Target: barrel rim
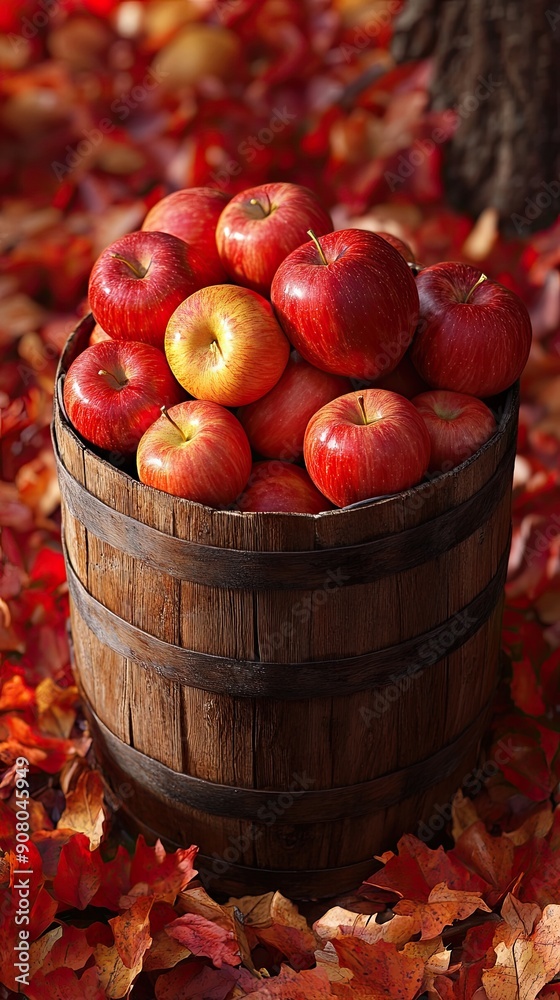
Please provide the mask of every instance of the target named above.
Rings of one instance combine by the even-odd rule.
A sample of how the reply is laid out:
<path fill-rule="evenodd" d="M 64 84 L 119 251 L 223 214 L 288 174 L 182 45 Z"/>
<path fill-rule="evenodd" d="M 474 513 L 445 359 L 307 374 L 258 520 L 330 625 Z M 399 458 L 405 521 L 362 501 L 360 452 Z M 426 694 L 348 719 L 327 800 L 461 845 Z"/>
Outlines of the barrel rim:
<path fill-rule="evenodd" d="M 474 464 L 490 449 L 495 447 L 507 432 L 511 422 L 516 416 L 519 400 L 519 380 L 495 398 L 495 408 L 499 415 L 495 432 L 475 453 L 458 465 L 406 490 L 360 501 L 354 504 L 314 514 L 294 512 L 266 512 L 266 517 L 275 519 L 292 518 L 302 518 L 314 524 L 328 517 L 344 515 L 357 510 L 369 510 L 396 501 L 407 503 L 415 497 L 423 498 L 423 492 L 444 488 L 446 483 L 457 478 L 461 473 Z M 128 473 L 109 462 L 101 450 L 96 448 L 79 434 L 68 418 L 63 399 L 63 381 L 69 366 L 68 355 L 72 347 L 83 338 L 89 337 L 95 325 L 93 314 L 89 313 L 82 319 L 66 341 L 57 366 L 54 399 L 66 432 L 71 435 L 76 446 L 82 451 L 90 451 L 113 472 L 151 492 L 156 503 L 157 497 L 162 491 L 141 483 Z M 263 513 L 232 510 L 219 508 L 220 514 L 236 518 L 251 518 L 255 521 L 263 517 Z M 187 505 L 188 509 L 196 508 L 211 514 L 216 508 L 173 495 L 173 500 L 180 505 Z"/>

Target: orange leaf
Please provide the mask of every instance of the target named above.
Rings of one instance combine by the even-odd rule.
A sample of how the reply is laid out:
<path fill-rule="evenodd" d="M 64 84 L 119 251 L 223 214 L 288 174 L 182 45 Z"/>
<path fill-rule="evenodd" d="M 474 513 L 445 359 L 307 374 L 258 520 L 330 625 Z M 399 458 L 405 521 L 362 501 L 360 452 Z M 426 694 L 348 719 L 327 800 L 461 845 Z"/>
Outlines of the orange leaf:
<path fill-rule="evenodd" d="M 469 916 L 478 908 L 490 913 L 490 908 L 481 898 L 480 893 L 473 893 L 456 890 L 450 890 L 444 883 L 440 883 L 430 891 L 427 903 L 405 900 L 401 900 L 393 907 L 396 914 L 413 917 L 414 921 L 409 936 L 420 933 L 422 940 L 427 940 L 437 937 L 446 925 L 452 924 L 456 920 L 462 920 Z"/>
<path fill-rule="evenodd" d="M 16 674 L 11 677 L 5 679 L 2 684 L 0 694 L 0 712 L 11 710 L 23 710 L 34 704 L 35 700 L 35 690 L 27 685 L 20 675 Z"/>
<path fill-rule="evenodd" d="M 540 991 L 560 970 L 560 905 L 550 905 L 545 908 L 541 919 L 530 936 L 518 934 L 509 946 L 505 941 L 499 941 L 495 946 L 496 964 L 483 972 L 482 979 L 488 1000 L 534 1000 Z"/>
<path fill-rule="evenodd" d="M 144 971 L 172 969 L 177 964 L 191 955 L 191 951 L 169 935 L 163 929 L 153 934 L 152 944 L 144 956 L 143 969 Z"/>
<path fill-rule="evenodd" d="M 115 945 L 109 946 L 98 944 L 94 950 L 94 955 L 99 981 L 104 991 L 104 996 L 111 998 L 120 998 L 125 996 L 129 991 L 134 981 L 142 969 L 142 957 L 133 968 L 126 967 L 120 957 Z"/>
<path fill-rule="evenodd" d="M 66 794 L 66 805 L 58 823 L 58 828 L 69 829 L 83 834 L 88 837 L 91 851 L 97 848 L 101 842 L 105 817 L 104 802 L 104 787 L 100 773 L 96 770 L 87 770 L 80 773 L 75 789 Z"/>
<path fill-rule="evenodd" d="M 127 910 L 122 914 L 109 920 L 114 936 L 115 944 L 119 957 L 129 970 L 141 963 L 144 954 L 152 943 L 150 928 L 149 916 L 153 901 L 152 897 L 139 897 L 137 901 Z"/>
<path fill-rule="evenodd" d="M 74 686 L 63 688 L 57 685 L 51 678 L 47 677 L 37 685 L 36 694 L 39 727 L 42 732 L 55 737 L 69 738 L 76 718 L 76 708 L 78 700 L 78 689 Z"/>
<path fill-rule="evenodd" d="M 267 979 L 261 984 L 260 989 L 256 984 L 254 990 L 245 994 L 248 1000 L 252 998 L 263 1000 L 304 1000 L 321 1000 L 334 994 L 324 972 L 315 970 L 304 970 L 298 973 L 289 968 L 284 966 L 278 976 Z"/>
<path fill-rule="evenodd" d="M 415 957 L 409 957 L 398 951 L 395 945 L 382 941 L 372 945 L 355 938 L 343 938 L 333 941 L 341 965 L 352 970 L 356 986 L 367 987 L 371 992 L 371 1000 L 386 1000 L 387 996 L 394 1000 L 413 1000 L 422 984 L 424 972 L 424 961 Z"/>
<path fill-rule="evenodd" d="M 522 934 L 529 937 L 533 930 L 535 922 L 541 918 L 542 912 L 539 906 L 535 903 L 523 903 L 509 892 L 505 898 L 501 910 L 501 914 L 504 920 L 508 925 L 514 935 Z"/>

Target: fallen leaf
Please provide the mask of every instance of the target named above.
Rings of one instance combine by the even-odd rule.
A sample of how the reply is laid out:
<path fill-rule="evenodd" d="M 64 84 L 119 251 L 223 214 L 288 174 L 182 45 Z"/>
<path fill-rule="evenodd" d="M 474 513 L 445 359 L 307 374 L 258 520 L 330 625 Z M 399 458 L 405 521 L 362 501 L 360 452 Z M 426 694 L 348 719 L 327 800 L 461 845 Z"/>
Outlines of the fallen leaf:
<path fill-rule="evenodd" d="M 224 963 L 233 966 L 240 964 L 241 960 L 238 943 L 233 931 L 220 926 L 197 914 L 186 913 L 165 927 L 165 932 L 194 954 L 210 957 L 217 968 L 221 968 Z"/>
<path fill-rule="evenodd" d="M 100 985 L 104 991 L 104 996 L 111 998 L 120 998 L 125 996 L 129 991 L 134 981 L 141 971 L 142 967 L 142 957 L 134 967 L 130 968 L 124 965 L 115 945 L 109 946 L 98 944 L 93 951 Z"/>
<path fill-rule="evenodd" d="M 419 933 L 422 940 L 430 940 L 439 936 L 444 927 L 458 920 L 462 920 L 471 915 L 475 910 L 479 909 L 491 913 L 490 907 L 482 900 L 480 893 L 474 893 L 457 890 L 450 890 L 445 883 L 440 883 L 431 890 L 426 903 L 402 899 L 394 907 L 395 913 L 412 919 L 409 937 Z"/>
<path fill-rule="evenodd" d="M 115 945 L 120 959 L 128 969 L 132 969 L 142 962 L 143 955 L 149 948 L 152 942 L 149 917 L 153 901 L 152 897 L 140 897 L 131 907 L 122 914 L 109 920 L 110 925 L 113 931 Z"/>
<path fill-rule="evenodd" d="M 256 897 L 245 897 L 232 899 L 228 902 L 242 915 L 244 928 L 251 931 L 259 942 L 270 948 L 274 948 L 287 958 L 292 966 L 297 969 L 310 968 L 314 963 L 314 954 L 318 941 L 306 920 L 299 912 L 296 905 L 276 891 Z"/>
<path fill-rule="evenodd" d="M 61 848 L 56 875 L 53 881 L 53 889 L 59 901 L 83 910 L 91 901 L 98 890 L 101 883 L 103 871 L 103 863 L 98 851 L 91 852 L 88 838 L 82 833 L 77 833 L 66 843 Z"/>
<path fill-rule="evenodd" d="M 149 847 L 141 834 L 138 838 L 130 869 L 130 889 L 121 902 L 122 908 L 132 904 L 138 895 L 153 895 L 155 898 L 173 903 L 177 895 L 198 874 L 193 865 L 198 849 L 195 845 L 185 849 L 178 849 L 173 853 L 167 853 L 159 838 L 154 847 Z"/>
<path fill-rule="evenodd" d="M 372 1000 L 385 1000 L 388 996 L 395 1000 L 414 1000 L 423 980 L 424 972 L 424 960 L 414 957 L 409 957 L 398 951 L 395 945 L 382 941 L 372 944 L 353 938 L 340 938 L 333 942 L 340 964 L 353 972 L 356 985 L 370 989 Z"/>
<path fill-rule="evenodd" d="M 103 827 L 106 816 L 104 806 L 104 786 L 100 773 L 96 770 L 86 770 L 80 774 L 75 788 L 66 794 L 66 805 L 58 823 L 59 828 L 71 830 L 85 835 L 88 839 L 92 851 L 98 847 L 103 837 Z"/>

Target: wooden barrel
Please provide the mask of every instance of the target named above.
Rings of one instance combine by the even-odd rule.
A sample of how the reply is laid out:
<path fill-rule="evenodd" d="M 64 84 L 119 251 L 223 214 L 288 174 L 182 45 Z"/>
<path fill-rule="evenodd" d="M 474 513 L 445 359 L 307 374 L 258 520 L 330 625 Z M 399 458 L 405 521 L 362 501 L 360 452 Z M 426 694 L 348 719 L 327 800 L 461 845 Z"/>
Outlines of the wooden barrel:
<path fill-rule="evenodd" d="M 349 890 L 374 869 L 373 858 L 445 803 L 475 765 L 498 677 L 503 588 L 510 541 L 510 509 L 518 404 L 517 386 L 493 402 L 500 426 L 493 438 L 462 466 L 410 490 L 360 506 L 316 515 L 248 513 L 215 510 L 148 488 L 89 447 L 70 426 L 62 404 L 62 383 L 70 362 L 86 345 L 94 322 L 87 317 L 67 343 L 58 372 L 53 433 L 60 485 L 76 671 L 98 756 L 128 823 L 151 839 L 159 835 L 168 846 L 199 844 L 199 866 L 211 888 L 235 893 L 279 890 L 292 897 L 322 897 Z"/>

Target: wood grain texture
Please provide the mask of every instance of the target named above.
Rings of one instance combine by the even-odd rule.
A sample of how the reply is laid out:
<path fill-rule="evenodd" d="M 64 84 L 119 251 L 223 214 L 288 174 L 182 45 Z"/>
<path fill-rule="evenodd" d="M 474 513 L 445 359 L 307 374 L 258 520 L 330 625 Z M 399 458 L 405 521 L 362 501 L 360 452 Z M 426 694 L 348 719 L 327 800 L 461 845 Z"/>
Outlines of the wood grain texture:
<path fill-rule="evenodd" d="M 316 515 L 250 514 L 213 510 L 151 490 L 136 481 L 129 466 L 116 467 L 79 438 L 66 421 L 59 395 L 53 426 L 63 493 L 64 535 L 71 596 L 75 670 L 92 722 L 97 750 L 113 789 L 131 788 L 123 805 L 129 822 L 172 845 L 198 842 L 214 889 L 260 891 L 266 883 L 294 895 L 327 895 L 353 887 L 363 866 L 442 804 L 475 765 L 498 674 L 503 580 L 510 540 L 510 510 L 518 399 L 515 389 L 494 403 L 500 426 L 496 435 L 463 466 L 409 491 L 356 508 Z M 85 320 L 64 351 L 59 379 L 87 341 L 91 325 Z M 394 789 L 385 799 L 364 789 Z M 193 787 L 206 789 L 206 797 L 192 799 Z M 173 794 L 163 791 L 165 774 Z M 248 812 L 231 803 L 250 803 Z"/>

